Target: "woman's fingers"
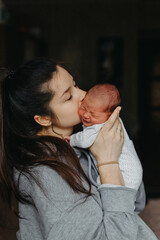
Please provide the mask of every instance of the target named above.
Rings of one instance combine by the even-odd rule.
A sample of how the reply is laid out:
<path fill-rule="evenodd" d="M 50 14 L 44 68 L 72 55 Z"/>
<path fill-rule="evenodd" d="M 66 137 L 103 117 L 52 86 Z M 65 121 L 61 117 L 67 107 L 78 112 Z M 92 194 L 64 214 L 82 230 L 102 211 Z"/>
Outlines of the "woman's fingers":
<path fill-rule="evenodd" d="M 111 115 L 104 126 L 103 127 L 102 129 L 104 129 L 104 131 L 112 129 L 113 127 L 116 128 L 117 128 L 119 121 L 119 115 L 121 108 L 122 107 L 118 106 Z"/>
<path fill-rule="evenodd" d="M 113 124 L 111 129 L 110 130 L 115 133 L 116 133 L 118 129 L 119 129 L 121 125 L 120 124 L 119 118 L 117 118 Z"/>
<path fill-rule="evenodd" d="M 119 105 L 113 112 L 110 117 L 109 116 L 108 122 L 113 125 L 116 120 L 119 116 L 119 115 L 121 108 Z"/>
<path fill-rule="evenodd" d="M 117 137 L 117 138 L 121 140 L 122 144 L 124 141 L 124 134 L 121 122 L 119 120 L 119 123 L 117 127 L 115 132 L 114 133 Z"/>
<path fill-rule="evenodd" d="M 119 120 L 116 130 L 118 130 L 116 131 L 120 133 L 122 130 L 122 126 Z"/>
<path fill-rule="evenodd" d="M 121 129 L 120 134 L 123 139 L 124 136 L 124 131 L 123 133 L 122 123 L 121 125 Z"/>

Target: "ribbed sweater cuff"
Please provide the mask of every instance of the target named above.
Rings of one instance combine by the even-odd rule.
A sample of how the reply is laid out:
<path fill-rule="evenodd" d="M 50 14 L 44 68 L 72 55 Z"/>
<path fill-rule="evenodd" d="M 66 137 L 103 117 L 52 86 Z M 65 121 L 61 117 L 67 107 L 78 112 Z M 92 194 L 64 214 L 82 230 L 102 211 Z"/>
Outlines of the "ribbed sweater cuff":
<path fill-rule="evenodd" d="M 135 208 L 136 192 L 135 190 L 129 188 L 123 187 L 116 187 L 118 188 L 112 187 L 114 188 L 110 187 L 108 188 L 106 187 L 102 187 L 98 189 L 101 195 L 101 198 L 104 212 L 105 211 L 110 211 L 123 212 L 134 213 Z"/>

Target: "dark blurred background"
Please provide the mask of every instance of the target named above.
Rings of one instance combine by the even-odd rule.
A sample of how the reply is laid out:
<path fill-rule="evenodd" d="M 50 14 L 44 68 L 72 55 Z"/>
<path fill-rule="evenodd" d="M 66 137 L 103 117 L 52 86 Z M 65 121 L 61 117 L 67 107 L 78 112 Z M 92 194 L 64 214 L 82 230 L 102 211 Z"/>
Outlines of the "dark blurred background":
<path fill-rule="evenodd" d="M 116 85 L 120 89 L 122 100 L 122 109 L 121 116 L 128 132 L 130 136 L 133 140 L 144 169 L 144 182 L 148 198 L 160 198 L 160 0 L 4 0 L 3 2 L 0 0 L 0 66 L 10 66 L 14 67 L 36 57 L 50 57 L 65 62 L 71 66 L 80 87 L 87 90 L 95 84 L 102 82 L 110 82 Z"/>

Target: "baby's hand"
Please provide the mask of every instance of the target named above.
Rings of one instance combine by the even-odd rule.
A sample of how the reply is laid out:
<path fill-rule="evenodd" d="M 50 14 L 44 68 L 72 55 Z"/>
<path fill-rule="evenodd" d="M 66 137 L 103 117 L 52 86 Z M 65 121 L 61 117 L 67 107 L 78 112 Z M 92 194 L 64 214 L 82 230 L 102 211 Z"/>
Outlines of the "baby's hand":
<path fill-rule="evenodd" d="M 70 136 L 64 136 L 64 140 L 69 144 L 70 140 Z"/>

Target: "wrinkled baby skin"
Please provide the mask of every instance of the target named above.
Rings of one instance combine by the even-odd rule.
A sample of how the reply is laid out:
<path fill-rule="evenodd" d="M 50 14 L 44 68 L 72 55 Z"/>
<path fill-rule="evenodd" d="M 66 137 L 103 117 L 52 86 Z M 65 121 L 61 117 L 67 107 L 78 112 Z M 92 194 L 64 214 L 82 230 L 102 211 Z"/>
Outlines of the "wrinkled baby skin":
<path fill-rule="evenodd" d="M 78 112 L 82 122 L 86 127 L 93 126 L 91 125 L 103 123 L 108 120 L 109 117 L 115 108 L 119 105 L 121 100 L 120 97 L 118 90 L 114 85 L 108 84 L 99 84 L 90 89 L 83 100 L 79 108 Z"/>

